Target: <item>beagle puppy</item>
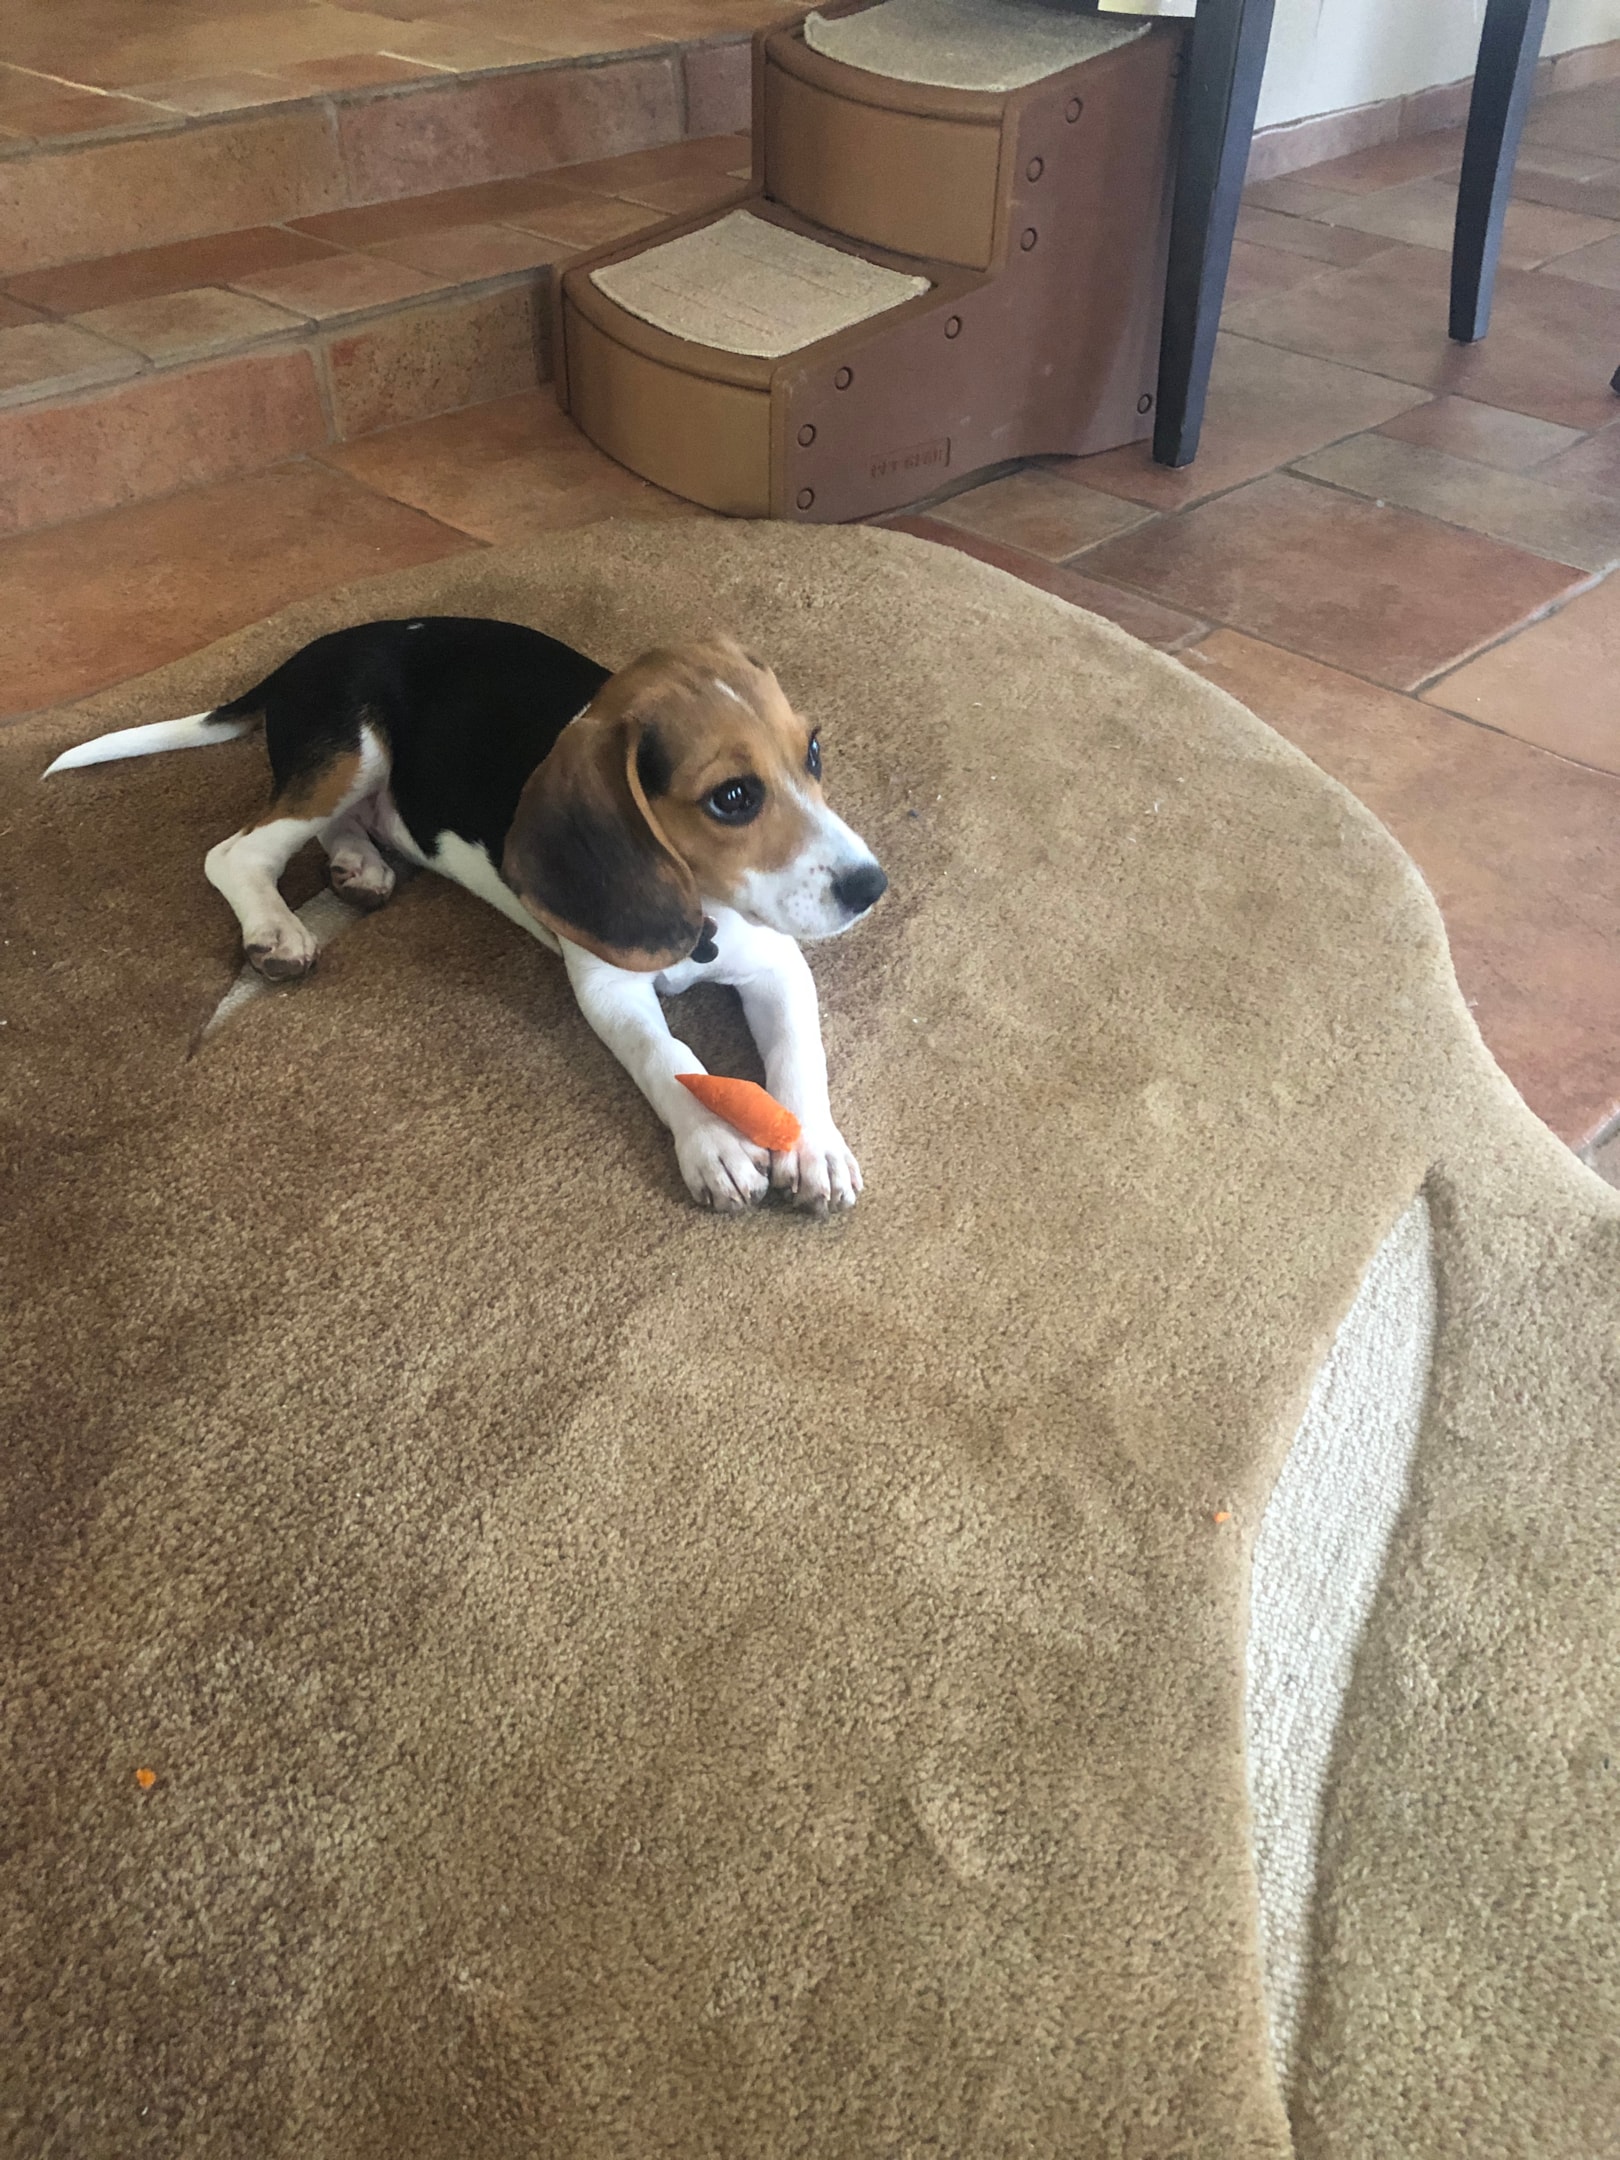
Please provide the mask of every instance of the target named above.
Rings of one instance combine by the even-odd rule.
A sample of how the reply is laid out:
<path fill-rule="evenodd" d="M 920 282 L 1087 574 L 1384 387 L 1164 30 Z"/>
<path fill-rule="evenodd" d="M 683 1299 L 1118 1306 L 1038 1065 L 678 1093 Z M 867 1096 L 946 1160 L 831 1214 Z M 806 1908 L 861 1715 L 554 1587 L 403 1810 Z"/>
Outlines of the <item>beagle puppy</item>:
<path fill-rule="evenodd" d="M 762 1200 L 772 1183 L 816 1215 L 853 1206 L 862 1185 L 858 1164 L 832 1119 L 815 986 L 799 943 L 839 935 L 871 910 L 888 883 L 872 852 L 823 800 L 820 738 L 793 710 L 771 670 L 721 634 L 648 653 L 614 674 L 553 638 L 508 622 L 449 617 L 366 623 L 316 639 L 243 695 L 206 714 L 111 733 L 63 754 L 48 771 L 232 738 L 262 720 L 274 789 L 261 816 L 208 851 L 204 873 L 237 914 L 248 960 L 268 978 L 299 977 L 315 963 L 316 943 L 277 889 L 288 862 L 313 837 L 326 850 L 333 889 L 367 909 L 387 902 L 396 877 L 380 848 L 453 878 L 561 954 L 582 1012 L 672 1132 L 682 1178 L 698 1203 L 730 1213 Z M 705 1069 L 669 1029 L 659 1001 L 702 979 L 735 986 L 764 1063 L 768 1088 L 801 1122 L 799 1145 L 773 1159 L 704 1108 L 675 1076 Z"/>

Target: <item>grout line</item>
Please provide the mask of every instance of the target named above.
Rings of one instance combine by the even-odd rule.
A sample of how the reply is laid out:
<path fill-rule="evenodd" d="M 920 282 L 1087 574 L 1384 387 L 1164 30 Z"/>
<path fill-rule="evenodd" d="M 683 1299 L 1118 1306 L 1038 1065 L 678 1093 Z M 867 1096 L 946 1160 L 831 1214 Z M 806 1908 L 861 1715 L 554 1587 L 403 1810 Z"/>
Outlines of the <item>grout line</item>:
<path fill-rule="evenodd" d="M 1221 629 L 1293 655 L 1313 665 L 1323 667 L 1393 696 L 1423 704 L 1423 692 L 1475 660 L 1560 611 L 1563 606 L 1604 582 L 1601 575 L 1593 575 L 1578 589 L 1528 615 L 1497 636 L 1449 662 L 1410 688 L 1393 685 L 1343 662 L 1327 660 L 1283 643 L 1280 638 L 1264 635 L 1247 625 L 1218 615 L 1202 605 L 1166 596 L 1112 573 L 1097 580 L 1146 601 L 1205 620 L 1211 631 Z M 1442 705 L 1428 708 L 1442 715 L 1522 743 L 1523 739 L 1469 715 L 1454 713 Z M 1608 778 L 1620 777 L 1545 749 L 1543 754 Z M 1082 558 L 1092 550 L 1082 550 L 1056 567 L 1075 567 L 1087 576 L 1097 574 L 1084 568 Z M 1541 745 L 1523 744 L 1526 748 L 1543 749 Z"/>
<path fill-rule="evenodd" d="M 459 539 L 473 541 L 477 547 L 487 550 L 497 544 L 479 535 L 468 532 L 446 518 L 392 493 L 371 479 L 363 478 L 343 465 L 332 461 L 320 451 L 307 451 L 256 472 L 236 476 L 243 479 L 255 479 L 293 464 L 310 468 L 345 481 L 374 498 L 405 509 Z M 325 445 L 328 451 L 346 446 L 341 442 Z M 475 407 L 460 407 L 457 411 L 475 410 Z M 446 418 L 452 415 L 435 415 L 431 418 Z M 361 441 L 369 439 L 363 437 L 350 440 Z"/>
<path fill-rule="evenodd" d="M 175 375 L 184 371 L 184 365 L 204 367 L 227 365 L 239 358 L 306 352 L 310 355 L 322 418 L 328 438 L 320 450 L 295 452 L 268 463 L 239 467 L 110 504 L 30 524 L 13 531 L 0 531 L 0 553 L 8 543 L 29 541 L 37 536 L 58 532 L 90 520 L 171 500 L 179 495 L 264 476 L 290 463 L 320 461 L 322 450 L 332 450 L 390 431 L 376 428 L 364 436 L 346 437 L 339 433 L 335 393 L 326 372 L 329 337 L 317 333 L 314 339 L 301 342 L 278 339 L 273 347 L 258 346 L 252 354 L 218 354 L 168 370 L 152 370 L 88 389 L 78 396 L 59 400 L 51 409 L 66 410 L 92 402 L 100 394 L 158 378 L 159 373 Z M 501 398 L 484 399 L 390 424 L 399 428 L 447 418 L 527 391 L 501 393 Z M 526 388 L 543 391 L 555 380 L 552 376 L 539 378 Z M 10 409 L 20 413 L 41 409 L 46 401 Z M 353 318 L 343 318 L 335 327 L 337 334 L 345 333 Z M 441 296 L 432 294 L 419 296 L 425 302 Z"/>
<path fill-rule="evenodd" d="M 331 148 L 340 178 L 344 207 L 354 207 L 355 178 L 344 130 L 341 124 L 335 99 L 327 95 L 321 102 Z"/>
<path fill-rule="evenodd" d="M 463 72 L 449 63 L 437 62 L 422 56 L 394 52 L 386 48 L 378 47 L 378 56 L 425 69 L 430 76 L 455 76 Z M 384 89 L 386 85 L 377 85 L 377 89 Z"/>
<path fill-rule="evenodd" d="M 1511 642 L 1529 629 L 1560 614 L 1568 605 L 1595 590 L 1611 576 L 1612 572 L 1592 573 L 1579 586 L 1539 608 L 1505 631 L 1483 643 L 1468 654 L 1447 664 L 1421 680 L 1409 694 L 1418 699 L 1465 666 Z"/>
<path fill-rule="evenodd" d="M 1397 693 L 1423 705 L 1425 710 L 1506 741 L 1516 744 L 1519 748 L 1578 772 L 1589 774 L 1620 785 L 1620 774 L 1515 734 L 1510 730 L 1476 716 L 1457 712 L 1450 708 L 1429 703 L 1414 693 Z"/>
<path fill-rule="evenodd" d="M 462 283 L 444 283 L 419 293 L 401 295 L 397 298 L 331 316 L 301 318 L 306 333 L 317 336 L 346 335 L 356 327 L 369 327 L 384 319 L 418 312 L 429 307 L 488 297 L 502 290 L 526 284 L 540 285 L 539 267 L 535 269 L 498 272 Z M 247 298 L 263 298 L 232 285 L 224 288 Z M 366 256 L 366 251 L 358 248 L 341 252 Z M 367 258 L 391 263 L 392 258 Z"/>
<path fill-rule="evenodd" d="M 238 360 L 299 351 L 298 333 L 308 326 L 297 324 L 267 333 L 245 346 L 195 354 L 164 366 L 126 347 L 113 346 L 141 363 L 130 373 L 57 392 L 47 391 L 37 398 L 16 399 L 0 406 L 0 424 L 11 417 L 46 411 L 71 411 L 164 377 L 196 369 L 216 368 Z"/>
<path fill-rule="evenodd" d="M 131 373 L 60 392 L 45 391 L 39 397 L 0 402 L 0 417 L 43 410 L 67 411 L 113 396 L 134 385 L 196 369 L 229 365 L 238 360 L 313 349 L 315 343 L 432 308 L 474 302 L 527 286 L 543 293 L 548 289 L 538 269 L 501 272 L 462 284 L 447 284 L 339 315 L 322 318 L 296 317 L 285 326 L 250 335 L 237 345 L 210 352 L 186 355 L 164 362 L 102 337 L 111 350 L 128 354 L 141 364 Z M 218 288 L 248 299 L 264 299 L 230 284 Z"/>
<path fill-rule="evenodd" d="M 1620 552 L 1613 561 L 1597 567 L 1573 563 L 1563 556 L 1552 554 L 1523 540 L 1516 540 L 1384 497 L 1376 496 L 1329 477 L 1298 470 L 1298 460 L 1274 469 L 1306 485 L 1380 509 L 1396 511 L 1421 518 L 1442 529 L 1457 532 L 1546 561 L 1573 572 L 1591 582 L 1602 581 L 1620 562 Z M 1319 455 L 1338 444 L 1323 445 L 1321 451 L 1299 452 L 1299 460 Z"/>
<path fill-rule="evenodd" d="M 8 539 L 28 539 L 38 532 L 61 530 L 63 525 L 109 516 L 173 500 L 181 496 L 203 492 L 206 488 L 262 479 L 294 467 L 304 467 L 347 482 L 366 495 L 404 509 L 461 541 L 471 541 L 475 547 L 487 551 L 496 544 L 456 526 L 415 504 L 405 502 L 342 468 L 328 463 L 317 453 L 299 452 L 272 465 L 222 476 L 218 481 L 183 485 L 166 491 L 163 495 L 141 498 L 136 502 L 115 505 L 106 510 L 89 513 L 82 521 L 67 520 L 56 526 L 31 528 L 26 533 L 0 536 L 0 548 Z M 76 705 L 130 677 L 115 675 L 105 680 L 51 699 L 47 704 L 0 715 L 0 732 L 38 716 Z M 377 573 L 362 570 L 346 582 L 358 582 Z M 237 626 L 244 629 L 262 617 L 253 615 Z M 320 588 L 305 597 L 318 597 L 319 591 L 335 588 Z M 297 596 L 293 600 L 282 603 L 285 607 L 297 604 Z M 445 560 L 447 556 L 427 560 Z"/>
<path fill-rule="evenodd" d="M 327 435 L 327 447 L 331 447 L 339 441 L 336 392 L 331 375 L 328 346 L 330 341 L 323 337 L 315 340 L 311 348 L 311 356 L 317 394 Z"/>
<path fill-rule="evenodd" d="M 1580 574 L 1581 582 L 1541 606 L 1468 652 L 1450 660 L 1446 664 L 1407 689 L 1398 689 L 1360 671 L 1337 662 L 1315 661 L 1391 694 L 1410 698 L 1415 702 L 1421 702 L 1425 692 L 1483 655 L 1508 643 L 1535 625 L 1561 612 L 1563 608 L 1594 590 L 1620 567 L 1620 561 L 1604 570 L 1588 572 L 1578 565 L 1570 565 L 1555 557 L 1539 557 Z M 1262 480 L 1278 474 L 1350 496 L 1354 499 L 1369 502 L 1377 500 L 1307 474 L 1295 472 L 1290 464 L 1284 463 L 1249 476 L 1185 504 L 1169 507 L 1144 504 L 1137 498 L 1126 496 L 1112 497 L 1149 512 L 1150 516 L 1129 530 L 1140 531 L 1148 521 L 1164 521 L 1187 516 Z M 906 507 L 902 514 L 925 516 L 957 495 L 1019 470 L 1029 469 L 1029 460 L 1016 460 L 982 474 L 974 476 L 961 488 L 942 490 Z M 1184 605 L 1111 574 L 1099 581 L 1159 605 L 1189 611 Z M 1114 534 L 1090 543 L 1066 557 L 1055 559 L 1055 567 L 1074 567 L 1083 575 L 1096 575 L 1086 566 L 1085 558 L 1124 534 Z M 1357 429 L 1345 435 L 1298 453 L 1299 457 L 1313 456 L 1364 434 L 1377 432 L 1378 423 L 1373 428 Z M 1409 511 L 1411 515 L 1428 518 L 1437 526 L 1470 534 L 1474 537 L 1492 540 L 1497 536 L 1479 533 L 1476 528 L 1453 525 L 1424 511 Z M 1227 628 L 1240 635 L 1255 637 L 1256 633 L 1238 624 L 1213 616 L 1207 616 L 1212 628 Z M 1452 717 L 1483 728 L 1487 732 L 1508 734 L 1468 715 L 1450 713 L 1449 708 L 1435 707 Z M 1079 475 L 1053 473 L 1051 477 L 1072 485 L 1089 486 Z M 1581 760 L 1561 759 L 1579 769 L 1593 771 L 1611 778 L 1602 767 L 1588 766 Z M 1034 561 L 1052 563 L 1054 559 L 1037 556 L 1031 550 L 1019 548 L 1018 552 L 1031 556 Z M 1434 403 L 1449 393 L 1429 391 L 1426 402 Z M 1034 469 L 1051 472 L 1050 465 L 1038 462 Z M 1094 492 L 1109 495 L 1112 491 L 1095 487 Z M 1301 653 L 1298 657 L 1314 661 L 1314 656 Z M 1408 384 L 1404 387 L 1421 390 L 1425 386 Z M 1012 542 L 998 541 L 998 545 L 1015 546 Z M 1294 649 L 1279 644 L 1277 649 L 1289 651 Z M 1560 753 L 1546 751 L 1546 755 L 1560 757 Z M 1516 545 L 1512 542 L 1499 541 L 1499 545 Z M 1482 470 L 1494 471 L 1498 469 L 1482 466 Z M 1273 644 L 1277 641 L 1265 639 L 1259 641 Z M 1400 379 L 1384 377 L 1379 379 L 1395 381 Z M 1522 552 L 1533 553 L 1537 551 L 1526 548 Z M 1509 736 L 1511 740 L 1520 741 L 1519 737 Z M 1422 409 L 1415 405 L 1407 410 Z M 1538 745 L 1526 745 L 1533 748 L 1542 748 Z M 1200 608 L 1200 616 L 1207 613 Z"/>
<path fill-rule="evenodd" d="M 1419 701 L 1464 667 L 1512 642 L 1523 633 L 1557 615 L 1573 600 L 1584 597 L 1605 581 L 1606 574 L 1595 575 L 1573 592 L 1540 608 L 1503 632 L 1420 680 L 1408 694 Z M 1467 715 L 1455 714 L 1459 718 L 1472 718 Z"/>
<path fill-rule="evenodd" d="M 462 539 L 472 541 L 476 547 L 488 550 L 500 544 L 483 535 L 459 526 L 447 517 L 426 509 L 406 497 L 396 494 L 376 480 L 363 476 L 320 452 L 300 453 L 297 462 L 314 465 L 326 473 L 338 475 L 377 499 L 404 508 Z M 537 527 L 529 537 L 536 538 L 549 531 L 567 531 L 567 527 Z M 376 430 L 371 437 L 351 438 L 357 442 L 371 440 L 393 430 Z M 343 442 L 327 445 L 328 450 L 346 447 Z M 438 415 L 434 418 L 445 418 L 453 415 Z M 457 411 L 475 410 L 471 406 Z M 397 423 L 406 426 L 419 423 Z"/>
<path fill-rule="evenodd" d="M 1056 563 L 1003 540 L 991 543 L 1027 558 L 1035 568 L 1072 568 L 1128 598 L 1136 598 L 1174 613 L 1181 613 L 1205 625 L 1173 645 L 1153 648 L 1187 663 L 1184 656 L 1216 631 L 1224 631 L 1362 684 L 1382 694 L 1411 702 L 1436 718 L 1472 727 L 1571 769 L 1620 785 L 1620 774 L 1534 742 L 1476 716 L 1424 701 L 1421 692 L 1500 644 L 1504 644 L 1558 610 L 1547 608 L 1519 623 L 1497 639 L 1452 662 L 1414 688 L 1402 689 L 1340 662 L 1325 660 L 1233 621 L 1132 584 L 1116 576 L 1101 577 L 1081 567 L 1081 559 L 1088 549 Z M 901 512 L 888 514 L 926 517 L 929 513 L 914 506 Z M 952 527 L 970 537 L 986 537 L 967 534 L 967 528 Z M 953 546 L 948 540 L 934 544 Z M 972 553 L 966 548 L 954 551 Z M 1019 576 L 1015 570 L 1006 574 Z M 1583 591 L 1594 589 L 1590 584 Z"/>
<path fill-rule="evenodd" d="M 675 56 L 676 64 L 673 70 L 679 122 L 679 141 L 691 139 L 690 121 L 691 109 L 690 85 L 686 60 L 687 48 L 682 47 Z"/>
<path fill-rule="evenodd" d="M 269 121 L 284 112 L 363 105 L 420 93 L 447 93 L 450 86 L 518 75 L 611 67 L 626 61 L 672 56 L 679 61 L 690 47 L 707 40 L 655 35 L 653 42 L 587 54 L 540 56 L 515 55 L 512 62 L 464 69 L 423 61 L 414 55 L 380 52 L 381 57 L 403 60 L 432 69 L 426 77 L 333 90 L 313 89 L 262 104 L 196 114 L 154 104 L 155 119 L 76 134 L 0 142 L 0 172 L 8 163 L 34 157 L 72 156 L 112 144 L 171 137 L 221 127 Z M 120 89 L 74 84 L 70 88 L 116 99 L 128 95 Z"/>
<path fill-rule="evenodd" d="M 1055 478 L 1077 485 L 1092 487 L 1094 492 L 1112 495 L 1113 499 L 1126 501 L 1166 518 L 1185 516 L 1237 493 L 1243 489 L 1278 474 L 1299 478 L 1308 477 L 1294 473 L 1290 462 L 1284 461 L 1225 485 L 1213 488 L 1206 494 L 1175 505 L 1149 504 L 1137 497 L 1121 495 L 1086 481 L 1078 474 L 1054 474 Z M 1377 432 L 1385 423 L 1379 422 L 1369 427 L 1353 429 L 1345 434 L 1296 453 L 1295 458 L 1314 456 L 1364 435 Z M 1408 411 L 1421 409 L 1421 402 L 1436 403 L 1444 393 L 1428 392 L 1420 403 L 1404 408 Z M 1107 544 L 1101 541 L 1086 544 L 1091 547 Z M 1410 388 L 1421 389 L 1419 385 L 1406 385 Z"/>

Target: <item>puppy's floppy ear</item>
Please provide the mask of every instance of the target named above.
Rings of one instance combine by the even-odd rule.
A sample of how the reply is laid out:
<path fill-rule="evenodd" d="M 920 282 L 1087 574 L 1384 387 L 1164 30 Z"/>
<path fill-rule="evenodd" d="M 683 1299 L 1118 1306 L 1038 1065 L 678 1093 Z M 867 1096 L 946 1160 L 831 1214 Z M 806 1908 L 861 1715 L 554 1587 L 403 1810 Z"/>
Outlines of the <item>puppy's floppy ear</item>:
<path fill-rule="evenodd" d="M 633 713 L 587 711 L 565 729 L 525 786 L 505 844 L 502 874 L 534 916 L 555 933 L 621 968 L 650 973 L 686 959 L 704 932 L 704 918 L 692 872 L 667 841 L 649 803 L 647 785 L 656 788 L 669 769 L 652 725 Z"/>

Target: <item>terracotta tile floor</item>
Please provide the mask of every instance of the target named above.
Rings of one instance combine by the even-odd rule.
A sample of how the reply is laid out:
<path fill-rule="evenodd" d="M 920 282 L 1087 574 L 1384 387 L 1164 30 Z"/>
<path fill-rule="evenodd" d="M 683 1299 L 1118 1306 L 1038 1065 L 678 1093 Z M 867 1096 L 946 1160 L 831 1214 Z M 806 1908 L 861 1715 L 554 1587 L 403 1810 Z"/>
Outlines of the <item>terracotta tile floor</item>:
<path fill-rule="evenodd" d="M 181 118 L 247 111 L 291 100 L 585 56 L 593 57 L 750 32 L 774 13 L 770 0 L 373 0 L 140 0 L 12 0 L 0 13 L 0 152 L 35 142 L 172 127 Z"/>
<path fill-rule="evenodd" d="M 127 345 L 131 306 L 224 287 L 309 321 L 362 312 L 448 284 L 461 285 L 550 262 L 566 251 L 625 237 L 668 215 L 644 198 L 663 187 L 683 186 L 697 208 L 717 203 L 738 191 L 731 169 L 748 156 L 745 136 L 724 134 L 520 178 L 457 187 L 125 252 L 1 277 L 0 305 L 16 308 L 15 318 L 0 315 L 0 333 L 16 328 L 33 334 L 0 346 L 0 396 L 4 395 L 8 355 L 15 348 L 14 373 L 40 397 L 46 370 L 25 374 L 47 337 L 71 360 L 114 362 L 118 355 L 74 344 L 75 330 L 41 329 L 42 317 L 95 325 L 99 336 Z M 1560 441 L 1580 441 L 1571 430 Z"/>
<path fill-rule="evenodd" d="M 39 707 L 155 667 L 295 600 L 347 581 L 472 549 L 476 540 L 322 465 L 301 459 L 255 474 L 0 542 L 3 582 L 14 621 L 27 624 L 27 634 L 7 640 L 0 664 L 0 711 Z"/>
<path fill-rule="evenodd" d="M 1389 144 L 1249 190 L 1200 456 L 1184 473 L 1165 472 L 1140 448 L 1038 464 L 917 507 L 896 522 L 1095 608 L 1221 683 L 1364 800 L 1409 849 L 1442 906 L 1461 987 L 1490 1048 L 1541 1117 L 1620 1185 L 1620 636 L 1620 402 L 1607 387 L 1620 347 L 1620 81 L 1542 101 L 1528 127 L 1490 336 L 1470 349 L 1446 339 L 1448 251 L 1460 131 Z M 1097 516 L 1099 492 L 1155 514 L 1111 534 Z"/>
<path fill-rule="evenodd" d="M 1620 82 L 1548 100 L 1533 116 L 1518 191 L 1562 220 L 1520 219 L 1517 258 L 1539 266 L 1504 269 L 1490 338 L 1466 351 L 1446 341 L 1445 205 L 1458 152 L 1455 131 L 1374 150 L 1252 189 L 1200 460 L 1170 475 L 1137 447 L 1086 460 L 1044 459 L 923 504 L 893 522 L 1101 612 L 1220 682 L 1355 792 L 1389 825 L 1423 870 L 1446 916 L 1461 987 L 1491 1048 L 1540 1116 L 1620 1183 L 1620 598 L 1620 405 L 1607 386 L 1620 354 L 1620 294 L 1602 281 L 1620 248 Z M 614 467 L 578 436 L 543 390 L 397 428 L 243 478 L 0 543 L 0 571 L 32 636 L 9 642 L 0 712 L 25 711 L 178 655 L 302 592 L 389 566 L 622 512 L 682 516 L 687 508 Z M 494 225 L 549 231 L 568 200 L 474 200 L 476 190 L 374 233 L 309 227 L 317 248 L 368 246 L 433 276 L 421 232 Z M 16 291 L 19 304 L 86 308 L 155 299 L 199 274 L 156 259 L 118 289 Z M 508 36 L 522 6 L 442 7 L 441 25 L 482 18 L 481 37 Z M 264 291 L 314 258 L 258 235 Z M 140 35 L 181 37 L 196 13 L 148 0 Z M 621 204 L 638 193 L 633 162 L 596 183 Z M 388 0 L 378 16 L 399 29 L 411 0 Z M 89 0 L 63 16 L 101 20 Z"/>

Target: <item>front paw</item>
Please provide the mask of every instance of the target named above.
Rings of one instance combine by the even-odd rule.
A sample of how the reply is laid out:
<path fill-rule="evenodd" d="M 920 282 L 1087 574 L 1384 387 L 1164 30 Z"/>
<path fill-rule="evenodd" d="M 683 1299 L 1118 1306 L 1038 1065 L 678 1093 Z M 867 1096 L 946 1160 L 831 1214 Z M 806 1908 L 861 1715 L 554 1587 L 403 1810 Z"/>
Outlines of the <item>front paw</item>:
<path fill-rule="evenodd" d="M 771 1181 L 777 1189 L 791 1193 L 796 1205 L 820 1216 L 852 1209 L 863 1187 L 858 1162 L 836 1128 L 830 1125 L 817 1129 L 805 1128 L 796 1146 L 772 1157 Z"/>
<path fill-rule="evenodd" d="M 763 1200 L 769 1188 L 769 1154 L 748 1142 L 717 1117 L 707 1116 L 677 1136 L 676 1149 L 680 1170 L 690 1193 L 699 1205 L 724 1213 L 739 1213 Z"/>

